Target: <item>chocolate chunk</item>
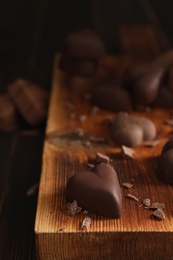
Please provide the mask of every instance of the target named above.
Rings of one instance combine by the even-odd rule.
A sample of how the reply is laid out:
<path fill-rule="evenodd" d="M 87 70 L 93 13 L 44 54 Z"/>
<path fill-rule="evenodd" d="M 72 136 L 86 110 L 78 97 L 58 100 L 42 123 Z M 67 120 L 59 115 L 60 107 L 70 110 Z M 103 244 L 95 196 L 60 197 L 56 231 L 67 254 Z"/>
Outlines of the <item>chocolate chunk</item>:
<path fill-rule="evenodd" d="M 47 115 L 48 97 L 48 93 L 44 90 L 36 85 L 28 81 L 21 79 L 17 80 L 7 87 L 7 90 L 11 98 L 19 111 L 23 117 L 30 125 L 35 126 L 40 124 L 45 120 Z"/>
<path fill-rule="evenodd" d="M 121 146 L 124 145 L 129 147 L 133 147 L 138 146 L 144 141 L 151 140 L 155 138 L 156 134 L 156 128 L 153 122 L 146 118 L 130 116 L 127 114 L 123 113 L 119 113 L 117 117 L 115 119 L 112 125 L 112 136 L 114 140 L 117 144 Z"/>
<path fill-rule="evenodd" d="M 76 75 L 84 77 L 89 77 L 93 76 L 96 72 L 97 65 L 94 61 L 82 59 L 73 59 L 67 58 L 63 56 L 60 61 L 60 63 L 59 65 L 61 69 L 65 71 L 71 75 Z"/>
<path fill-rule="evenodd" d="M 165 215 L 163 211 L 161 209 L 157 209 L 157 210 L 153 212 L 153 216 L 154 216 L 158 219 L 160 220 L 165 219 Z"/>
<path fill-rule="evenodd" d="M 89 211 L 89 212 L 104 216 L 111 218 L 120 218 L 122 209 L 122 198 L 121 191 L 117 175 L 113 167 L 107 164 L 97 164 L 92 171 L 84 171 L 77 173 L 70 178 L 67 183 L 66 190 L 66 195 L 67 201 L 71 202 L 75 200 L 79 203 L 77 204 L 84 209 Z"/>
<path fill-rule="evenodd" d="M 164 152 L 160 158 L 159 163 L 158 170 L 157 174 L 159 178 L 160 179 L 164 182 L 166 183 L 173 184 L 173 149 L 170 149 L 165 152 Z"/>
<path fill-rule="evenodd" d="M 105 48 L 103 44 L 97 35 L 93 32 L 89 30 L 82 30 L 82 31 L 74 33 L 68 34 L 65 39 L 64 41 L 63 52 L 66 56 L 73 58 L 88 59 L 92 59 L 96 60 L 101 58 L 105 56 Z"/>
<path fill-rule="evenodd" d="M 132 111 L 132 104 L 130 96 L 127 91 L 123 88 L 119 86 L 111 86 L 107 85 L 109 86 L 103 86 L 96 88 L 93 89 L 91 101 L 92 103 L 105 109 L 106 109 L 117 112 L 120 111 Z"/>

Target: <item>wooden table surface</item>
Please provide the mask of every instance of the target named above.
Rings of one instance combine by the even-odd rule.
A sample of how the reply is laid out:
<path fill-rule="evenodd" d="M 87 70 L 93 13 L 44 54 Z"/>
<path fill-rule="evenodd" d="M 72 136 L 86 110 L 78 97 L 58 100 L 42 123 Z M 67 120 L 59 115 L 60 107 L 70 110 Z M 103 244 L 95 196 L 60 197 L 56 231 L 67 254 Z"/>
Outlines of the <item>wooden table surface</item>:
<path fill-rule="evenodd" d="M 34 232 L 34 227 L 37 199 L 37 192 L 31 196 L 27 196 L 27 190 L 33 185 L 39 182 L 41 169 L 42 151 L 44 136 L 44 129 L 43 127 L 37 135 L 26 135 L 19 131 L 8 134 L 1 133 L 0 136 L 0 259 L 4 260 L 15 259 L 23 260 L 28 259 L 36 259 L 35 251 Z M 127 0 L 119 1 L 118 8 L 116 8 L 114 18 L 109 18 L 109 23 L 115 27 L 114 34 L 116 47 L 121 51 L 121 43 L 118 36 L 118 27 L 123 24 L 130 25 L 135 25 L 144 24 L 151 25 L 157 33 L 159 42 L 162 50 L 165 50 L 172 46 L 173 40 L 173 30 L 170 25 L 173 23 L 173 19 L 171 11 L 173 8 L 173 3 L 170 1 L 167 3 L 160 0 L 136 0 L 128 2 Z M 110 30 L 103 28 L 101 32 L 106 37 Z M 100 22 L 99 17 L 96 23 L 95 21 L 95 29 L 100 28 L 98 23 Z M 103 3 L 101 6 L 103 13 Z"/>

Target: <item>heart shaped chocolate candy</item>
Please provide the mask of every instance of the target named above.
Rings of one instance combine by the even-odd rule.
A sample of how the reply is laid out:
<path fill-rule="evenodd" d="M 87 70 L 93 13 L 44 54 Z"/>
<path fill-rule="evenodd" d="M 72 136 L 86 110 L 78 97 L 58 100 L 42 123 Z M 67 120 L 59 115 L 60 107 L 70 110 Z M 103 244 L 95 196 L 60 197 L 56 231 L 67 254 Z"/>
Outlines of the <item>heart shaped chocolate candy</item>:
<path fill-rule="evenodd" d="M 142 117 L 130 116 L 126 113 L 119 113 L 113 122 L 112 127 L 112 136 L 117 145 L 125 145 L 131 147 L 139 146 L 143 141 L 148 141 L 153 140 L 156 136 L 156 128 L 153 122 L 150 120 L 146 118 Z"/>
<path fill-rule="evenodd" d="M 67 201 L 72 202 L 76 200 L 79 206 L 88 211 L 96 214 L 111 218 L 120 218 L 122 209 L 122 198 L 121 191 L 117 175 L 113 167 L 108 164 L 102 164 L 104 163 L 96 165 L 91 171 L 83 171 L 78 173 L 74 175 L 68 180 L 66 188 L 66 195 Z"/>
<path fill-rule="evenodd" d="M 161 156 L 159 160 L 159 164 L 157 174 L 158 178 L 164 182 L 169 184 L 173 184 L 173 139 L 170 139 L 164 146 L 162 150 L 162 152 Z"/>

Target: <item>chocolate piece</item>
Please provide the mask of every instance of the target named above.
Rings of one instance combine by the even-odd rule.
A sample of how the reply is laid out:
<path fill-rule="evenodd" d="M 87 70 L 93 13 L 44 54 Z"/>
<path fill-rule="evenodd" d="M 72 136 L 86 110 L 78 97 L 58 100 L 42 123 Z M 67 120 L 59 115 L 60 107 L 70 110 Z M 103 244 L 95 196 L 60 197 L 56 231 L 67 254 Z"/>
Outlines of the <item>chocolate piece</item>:
<path fill-rule="evenodd" d="M 127 89 L 131 91 L 132 87 L 133 87 L 134 83 L 137 79 L 139 77 L 144 74 L 148 70 L 148 66 L 150 65 L 147 64 L 136 64 L 129 66 L 125 71 L 123 78 L 123 86 L 127 88 Z"/>
<path fill-rule="evenodd" d="M 133 184 L 126 182 L 125 182 L 121 184 L 123 185 L 122 186 L 125 188 L 129 189 L 133 187 Z"/>
<path fill-rule="evenodd" d="M 170 149 L 165 152 L 164 152 L 160 158 L 159 163 L 157 175 L 162 181 L 166 183 L 173 184 L 173 149 Z"/>
<path fill-rule="evenodd" d="M 154 216 L 158 219 L 160 220 L 165 219 L 165 215 L 163 211 L 161 209 L 157 209 L 157 210 L 153 212 L 153 216 Z"/>
<path fill-rule="evenodd" d="M 63 52 L 67 57 L 83 59 L 91 59 L 96 60 L 104 57 L 105 55 L 105 48 L 103 44 L 97 35 L 93 32 L 89 30 L 84 30 L 79 32 L 73 33 L 67 35 L 64 41 L 64 45 Z"/>
<path fill-rule="evenodd" d="M 137 197 L 131 194 L 127 194 L 126 197 L 133 200 L 138 202 L 139 200 Z"/>
<path fill-rule="evenodd" d="M 21 79 L 17 80 L 7 87 L 7 90 L 9 94 L 19 111 L 23 117 L 30 125 L 34 126 L 38 125 L 44 121 L 46 119 L 48 102 L 48 96 L 47 92 L 36 85 L 28 81 Z"/>
<path fill-rule="evenodd" d="M 73 59 L 67 58 L 63 56 L 60 61 L 60 63 L 59 65 L 61 69 L 65 71 L 71 75 L 76 75 L 85 77 L 89 77 L 93 76 L 96 72 L 97 64 L 94 62 L 90 60 L 78 59 Z"/>
<path fill-rule="evenodd" d="M 111 218 L 120 218 L 122 209 L 122 198 L 121 191 L 117 175 L 113 167 L 108 164 L 98 164 L 90 171 L 84 171 L 77 173 L 68 180 L 66 188 L 66 195 L 67 201 L 71 201 L 76 200 L 79 206 L 86 210 L 90 211 L 89 212 L 104 216 Z"/>
<path fill-rule="evenodd" d="M 130 148 L 123 145 L 122 146 L 122 151 L 124 155 L 130 158 L 134 158 L 134 153 L 135 153 L 133 149 Z"/>
<path fill-rule="evenodd" d="M 158 107 L 168 108 L 172 108 L 173 106 L 173 92 L 169 89 L 166 87 L 161 87 L 159 91 L 157 96 L 152 105 Z"/>
<path fill-rule="evenodd" d="M 120 111 L 132 111 L 132 104 L 130 96 L 127 91 L 123 88 L 119 86 L 100 86 L 102 87 L 94 88 L 92 94 L 91 102 L 98 106 L 102 107 L 102 108 L 117 112 Z"/>
<path fill-rule="evenodd" d="M 85 217 L 82 223 L 81 228 L 84 229 L 88 229 L 90 227 L 91 223 L 91 218 L 89 217 Z"/>
<path fill-rule="evenodd" d="M 170 139 L 170 140 L 166 142 L 162 150 L 162 155 L 166 152 L 171 149 L 173 149 L 173 139 Z"/>
<path fill-rule="evenodd" d="M 165 69 L 161 67 L 151 67 L 151 70 L 139 77 L 137 79 L 134 83 L 132 90 L 132 96 L 136 104 L 150 104 L 154 101 L 157 96 L 160 85 L 163 78 L 164 72 L 165 74 Z"/>
<path fill-rule="evenodd" d="M 8 132 L 16 130 L 18 126 L 17 121 L 17 117 L 16 110 L 14 104 L 13 104 L 8 96 L 8 95 L 4 95 L 6 94 L 0 96 L 0 131 L 3 131 Z"/>
<path fill-rule="evenodd" d="M 112 125 L 112 136 L 114 140 L 117 144 L 121 146 L 124 145 L 129 147 L 133 147 L 138 146 L 144 141 L 151 140 L 155 138 L 156 134 L 156 128 L 153 122 L 146 118 L 130 116 L 127 114 L 123 113 L 119 113 L 117 117 L 115 119 Z"/>

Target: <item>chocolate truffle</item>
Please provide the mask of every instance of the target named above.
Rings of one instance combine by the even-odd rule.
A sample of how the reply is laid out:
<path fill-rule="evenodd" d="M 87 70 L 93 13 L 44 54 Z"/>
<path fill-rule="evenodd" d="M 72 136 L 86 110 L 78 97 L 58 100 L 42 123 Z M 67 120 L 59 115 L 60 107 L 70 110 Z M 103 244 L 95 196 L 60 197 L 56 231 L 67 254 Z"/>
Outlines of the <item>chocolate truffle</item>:
<path fill-rule="evenodd" d="M 103 108 L 109 110 L 117 112 L 124 111 L 132 111 L 132 104 L 130 96 L 128 92 L 123 88 L 119 86 L 111 86 L 107 85 L 109 86 L 104 86 L 98 87 L 93 89 L 91 96 L 91 101 L 93 104 Z"/>
<path fill-rule="evenodd" d="M 103 44 L 97 35 L 93 32 L 89 30 L 83 30 L 78 32 L 72 33 L 67 35 L 64 41 L 64 43 L 63 54 L 68 57 L 75 58 L 84 59 L 88 59 L 97 60 L 104 57 L 105 55 L 105 48 Z"/>
<path fill-rule="evenodd" d="M 167 150 L 160 158 L 158 170 L 157 174 L 159 179 L 164 182 L 169 184 L 173 184 L 173 149 L 169 149 L 171 150 Z"/>
<path fill-rule="evenodd" d="M 110 218 L 120 218 L 122 209 L 122 198 L 121 191 L 117 175 L 113 167 L 108 164 L 101 163 L 97 165 L 90 171 L 82 171 L 74 175 L 68 180 L 66 188 L 66 197 L 68 202 L 72 202 L 76 200 L 79 206 L 84 210 L 103 216 Z"/>
<path fill-rule="evenodd" d="M 143 141 L 147 141 L 152 140 L 156 137 L 156 128 L 153 122 L 150 120 L 146 118 L 140 117 L 130 116 L 127 114 L 123 113 L 119 113 L 113 122 L 112 127 L 112 136 L 117 145 L 123 145 L 131 147 L 139 146 Z"/>

